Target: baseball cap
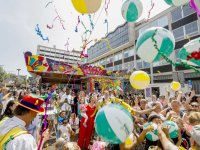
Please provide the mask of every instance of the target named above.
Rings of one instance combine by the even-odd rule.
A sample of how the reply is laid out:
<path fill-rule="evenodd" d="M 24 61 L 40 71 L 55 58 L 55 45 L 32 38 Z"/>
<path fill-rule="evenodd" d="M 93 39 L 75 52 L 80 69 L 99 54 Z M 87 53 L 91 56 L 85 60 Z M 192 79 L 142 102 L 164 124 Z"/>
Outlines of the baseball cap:
<path fill-rule="evenodd" d="M 197 125 L 193 127 L 191 133 L 191 135 L 195 142 L 200 146 L 200 125 Z"/>

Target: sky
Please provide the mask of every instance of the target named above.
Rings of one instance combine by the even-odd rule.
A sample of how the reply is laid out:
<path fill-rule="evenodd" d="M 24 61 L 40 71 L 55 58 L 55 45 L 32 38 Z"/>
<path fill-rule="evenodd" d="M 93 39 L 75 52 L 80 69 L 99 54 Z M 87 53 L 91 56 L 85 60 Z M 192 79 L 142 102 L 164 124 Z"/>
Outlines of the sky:
<path fill-rule="evenodd" d="M 67 39 L 69 38 L 69 49 L 70 51 L 74 49 L 81 51 L 80 47 L 83 45 L 82 42 L 81 35 L 86 31 L 81 23 L 78 26 L 78 32 L 75 32 L 75 28 L 78 22 L 78 15 L 81 21 L 83 22 L 87 29 L 91 29 L 89 17 L 87 14 L 83 15 L 77 12 L 74 8 L 71 0 L 55 0 L 51 3 L 45 8 L 45 7 L 51 0 L 20 0 L 14 1 L 6 0 L 0 0 L 0 65 L 4 65 L 4 67 L 7 72 L 12 71 L 12 73 L 17 74 L 17 69 L 21 69 L 20 75 L 26 75 L 30 76 L 26 68 L 23 52 L 30 51 L 35 56 L 37 49 L 37 45 L 41 45 L 49 47 L 53 47 L 53 45 L 56 45 L 56 48 L 67 50 L 64 45 L 67 43 Z M 98 11 L 94 14 L 91 14 L 94 24 L 96 23 L 89 40 L 100 39 L 106 35 L 107 31 L 107 25 L 104 23 L 106 18 L 108 20 L 108 32 L 112 32 L 118 26 L 125 22 L 121 14 L 121 7 L 124 0 L 110 0 L 108 7 L 108 16 L 103 8 L 101 15 L 100 13 L 105 4 L 105 0 L 103 0 L 102 5 Z M 170 7 L 166 4 L 164 0 L 153 0 L 155 5 L 151 13 L 151 18 Z M 143 20 L 143 18 L 147 19 L 148 15 L 148 12 L 151 8 L 151 0 L 141 0 L 143 7 L 143 12 L 141 16 L 137 21 Z M 55 7 L 58 13 L 62 20 L 64 20 L 63 24 L 66 30 L 64 30 L 59 20 L 55 20 L 53 25 L 53 29 L 48 29 L 46 25 L 52 26 L 53 20 L 57 17 L 57 13 L 55 11 Z M 35 29 L 37 24 L 38 24 L 41 32 L 44 38 L 48 37 L 50 41 L 43 41 L 41 37 L 36 33 Z M 92 41 L 88 48 L 95 43 Z M 86 36 L 89 37 L 89 32 Z"/>

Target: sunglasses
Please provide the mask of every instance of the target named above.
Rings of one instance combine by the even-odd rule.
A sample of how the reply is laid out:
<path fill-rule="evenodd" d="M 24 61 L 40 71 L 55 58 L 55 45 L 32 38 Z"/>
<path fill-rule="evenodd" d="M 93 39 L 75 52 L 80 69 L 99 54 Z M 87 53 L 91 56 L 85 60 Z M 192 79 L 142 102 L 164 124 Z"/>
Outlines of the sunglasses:
<path fill-rule="evenodd" d="M 191 105 L 191 106 L 196 108 L 200 106 L 195 105 Z"/>
<path fill-rule="evenodd" d="M 67 124 L 67 122 L 63 122 L 63 124 Z"/>
<path fill-rule="evenodd" d="M 138 124 L 140 122 L 135 122 L 135 124 Z"/>

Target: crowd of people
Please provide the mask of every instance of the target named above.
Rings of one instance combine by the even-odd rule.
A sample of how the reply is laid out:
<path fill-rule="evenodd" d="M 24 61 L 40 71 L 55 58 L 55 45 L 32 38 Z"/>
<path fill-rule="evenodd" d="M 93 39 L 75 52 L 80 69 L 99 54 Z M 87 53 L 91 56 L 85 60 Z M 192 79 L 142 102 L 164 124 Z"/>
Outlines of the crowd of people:
<path fill-rule="evenodd" d="M 55 117 L 54 121 L 48 114 L 47 130 L 44 130 L 45 124 L 45 116 L 40 117 L 38 113 L 43 112 L 47 101 L 42 99 L 46 94 L 50 95 L 53 89 L 50 87 L 40 90 L 35 87 L 16 89 L 18 88 L 12 88 L 2 87 L 0 90 L 0 112 L 1 116 L 0 121 L 0 149 L 15 150 L 35 150 L 39 147 L 43 148 L 43 144 L 51 137 L 53 132 L 56 132 L 56 136 L 55 149 L 60 150 L 73 150 L 77 149 L 86 150 L 90 149 L 95 142 L 103 143 L 104 147 L 99 147 L 99 149 L 112 150 L 172 150 L 183 149 L 200 150 L 200 111 L 199 107 L 200 103 L 200 97 L 196 96 L 195 90 L 184 93 L 182 90 L 172 93 L 166 88 L 166 95 L 158 95 L 158 91 L 153 91 L 150 101 L 146 99 L 143 93 L 125 92 L 121 89 L 117 91 L 94 89 L 89 93 L 85 90 L 74 90 L 67 87 L 59 88 L 57 87 L 51 104 L 55 109 Z M 93 117 L 92 115 L 97 107 L 101 102 L 105 103 L 98 109 L 100 109 L 106 105 L 110 105 L 117 102 L 110 102 L 109 100 L 114 97 L 120 99 L 131 106 L 135 112 L 135 116 L 132 117 L 134 123 L 133 138 L 133 143 L 127 146 L 125 143 L 117 144 L 108 143 L 95 132 L 95 114 Z M 154 130 L 153 126 L 144 127 L 144 125 L 149 122 L 157 123 L 157 134 L 159 138 L 157 141 L 151 141 L 145 137 L 146 133 Z M 168 120 L 173 121 L 179 127 L 177 138 L 170 138 L 169 134 L 170 126 L 166 125 L 163 125 L 163 122 Z M 17 127 L 21 131 L 14 131 Z M 43 137 L 40 136 L 43 131 Z"/>

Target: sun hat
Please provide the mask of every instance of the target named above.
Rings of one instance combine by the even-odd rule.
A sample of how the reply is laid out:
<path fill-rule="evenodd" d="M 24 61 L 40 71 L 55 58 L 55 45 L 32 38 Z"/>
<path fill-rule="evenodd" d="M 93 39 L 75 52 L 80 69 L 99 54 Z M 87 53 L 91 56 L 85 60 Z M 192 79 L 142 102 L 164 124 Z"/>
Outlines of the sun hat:
<path fill-rule="evenodd" d="M 200 125 L 197 125 L 193 127 L 191 131 L 191 135 L 195 142 L 200 146 Z"/>
<path fill-rule="evenodd" d="M 21 106 L 36 112 L 40 113 L 44 112 L 44 108 L 42 107 L 41 106 L 44 101 L 44 100 L 40 98 L 34 94 L 32 94 L 24 96 L 20 102 L 14 101 L 15 103 Z"/>

